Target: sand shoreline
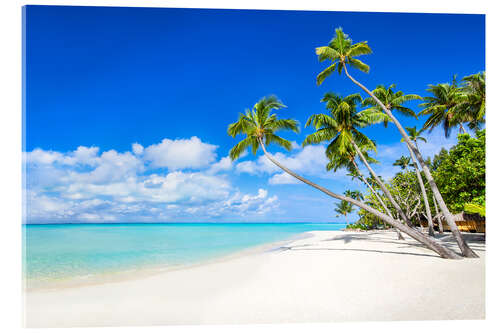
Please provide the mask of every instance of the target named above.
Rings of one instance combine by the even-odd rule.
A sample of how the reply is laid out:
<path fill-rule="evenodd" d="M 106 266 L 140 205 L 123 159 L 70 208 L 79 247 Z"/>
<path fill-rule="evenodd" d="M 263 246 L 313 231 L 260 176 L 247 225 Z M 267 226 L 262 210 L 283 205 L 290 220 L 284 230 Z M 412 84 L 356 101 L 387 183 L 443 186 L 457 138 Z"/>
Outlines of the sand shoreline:
<path fill-rule="evenodd" d="M 211 262 L 134 279 L 87 286 L 49 290 L 25 290 L 25 323 L 27 327 L 114 326 L 125 325 L 218 324 L 277 323 L 351 321 L 369 320 L 484 319 L 484 242 L 473 237 L 470 245 L 480 254 L 481 259 L 446 260 L 439 258 L 431 251 L 421 247 L 412 240 L 398 241 L 393 232 L 379 231 L 365 233 L 341 231 L 311 231 L 311 237 L 285 241 L 280 251 L 260 251 L 220 261 Z M 452 242 L 447 242 L 451 248 L 455 248 Z"/>

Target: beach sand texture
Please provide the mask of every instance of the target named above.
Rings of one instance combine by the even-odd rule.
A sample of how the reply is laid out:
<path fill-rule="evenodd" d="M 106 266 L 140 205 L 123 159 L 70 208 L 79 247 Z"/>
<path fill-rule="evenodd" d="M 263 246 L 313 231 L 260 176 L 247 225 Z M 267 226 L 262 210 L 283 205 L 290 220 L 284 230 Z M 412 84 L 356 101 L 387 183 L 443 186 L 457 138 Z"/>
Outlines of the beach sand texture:
<path fill-rule="evenodd" d="M 311 322 L 412 320 L 485 319 L 485 244 L 479 235 L 468 235 L 470 245 L 480 255 L 481 259 L 445 260 L 411 240 L 398 241 L 394 232 L 388 231 L 356 232 L 330 231 L 314 231 L 309 238 L 296 240 L 275 251 L 252 254 L 224 261 L 216 262 L 124 281 L 89 286 L 25 292 L 25 326 L 31 327 L 122 326 L 132 325 L 213 324 L 302 323 Z M 457 249 L 448 233 L 443 239 L 451 247 Z"/>

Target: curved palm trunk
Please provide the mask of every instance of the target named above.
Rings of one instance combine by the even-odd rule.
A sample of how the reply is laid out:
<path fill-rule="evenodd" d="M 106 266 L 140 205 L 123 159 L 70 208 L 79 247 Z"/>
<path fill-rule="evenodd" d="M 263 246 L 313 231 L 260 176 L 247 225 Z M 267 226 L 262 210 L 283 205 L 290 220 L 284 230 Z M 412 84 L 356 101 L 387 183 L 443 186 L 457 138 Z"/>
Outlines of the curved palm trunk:
<path fill-rule="evenodd" d="M 389 210 L 385 204 L 382 199 L 369 183 L 360 171 L 355 161 L 353 159 L 352 163 L 361 179 L 367 186 L 382 206 L 387 215 L 393 218 L 393 217 Z M 398 240 L 404 240 L 404 238 L 400 231 L 396 228 L 396 232 L 398 237 Z"/>
<path fill-rule="evenodd" d="M 429 235 L 434 237 L 434 233 L 432 217 L 428 200 L 423 181 L 416 161 L 413 153 L 409 146 L 407 145 L 415 169 L 419 185 L 423 196 L 425 209 L 426 211 L 426 216 L 428 223 L 428 229 Z"/>
<path fill-rule="evenodd" d="M 266 157 L 274 164 L 293 177 L 311 186 L 336 199 L 346 201 L 356 206 L 369 212 L 383 220 L 392 226 L 407 234 L 414 239 L 428 247 L 430 249 L 439 254 L 442 258 L 451 259 L 460 259 L 461 257 L 454 252 L 442 245 L 441 243 L 406 225 L 401 223 L 390 217 L 363 203 L 348 197 L 334 193 L 325 188 L 310 181 L 300 176 L 282 165 L 271 156 L 267 151 L 261 139 L 258 140 Z"/>
<path fill-rule="evenodd" d="M 351 143 L 354 147 L 358 155 L 373 177 L 391 203 L 398 213 L 402 218 L 407 225 L 411 226 L 412 224 L 411 222 L 403 211 L 398 203 L 397 203 L 392 195 L 371 167 L 362 153 L 360 149 L 354 141 L 355 140 L 351 140 Z"/>
<path fill-rule="evenodd" d="M 436 215 L 435 213 L 438 223 L 439 233 L 442 234 L 444 232 L 442 223 L 441 218 L 441 216 L 439 214 L 439 210 L 435 199 L 433 195 L 432 197 L 435 209 Z"/>
<path fill-rule="evenodd" d="M 451 230 L 463 255 L 466 257 L 474 258 L 478 258 L 478 256 L 468 245 L 459 231 L 454 219 L 451 213 L 447 207 L 432 176 L 432 175 L 421 154 L 411 141 L 411 140 L 402 126 L 392 113 L 376 96 L 363 85 L 354 79 L 347 71 L 347 66 L 344 66 L 345 72 L 351 81 L 360 87 L 364 91 L 371 96 L 390 118 L 394 123 L 405 141 L 414 153 L 427 179 L 431 189 L 441 210 L 442 211 L 447 223 Z"/>

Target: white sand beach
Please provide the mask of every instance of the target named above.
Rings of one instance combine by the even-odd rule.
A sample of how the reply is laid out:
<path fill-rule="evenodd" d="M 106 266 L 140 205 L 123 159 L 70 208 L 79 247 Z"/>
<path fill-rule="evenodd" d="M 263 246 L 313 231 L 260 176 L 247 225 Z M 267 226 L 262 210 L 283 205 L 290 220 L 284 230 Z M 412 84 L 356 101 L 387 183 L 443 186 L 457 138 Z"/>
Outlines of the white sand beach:
<path fill-rule="evenodd" d="M 485 319 L 485 245 L 481 235 L 467 234 L 470 246 L 480 255 L 480 259 L 447 260 L 437 257 L 435 253 L 419 246 L 413 240 L 397 241 L 394 233 L 386 231 L 366 232 L 315 231 L 310 238 L 296 240 L 276 251 L 253 254 L 231 259 L 119 282 L 54 290 L 29 291 L 25 293 L 25 326 L 30 327 L 114 326 L 139 325 L 286 323 L 352 321 Z M 455 249 L 450 233 L 442 239 Z"/>

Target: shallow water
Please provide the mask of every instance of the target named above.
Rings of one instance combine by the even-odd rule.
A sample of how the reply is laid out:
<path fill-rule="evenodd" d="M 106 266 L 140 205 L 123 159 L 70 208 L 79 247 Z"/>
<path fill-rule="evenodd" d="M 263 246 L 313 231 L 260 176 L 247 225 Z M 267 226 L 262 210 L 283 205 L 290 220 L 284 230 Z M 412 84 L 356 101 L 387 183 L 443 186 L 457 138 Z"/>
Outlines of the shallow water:
<path fill-rule="evenodd" d="M 141 224 L 75 224 L 23 225 L 24 257 L 23 271 L 26 281 L 39 282 L 72 278 L 94 276 L 100 274 L 122 272 L 156 267 L 173 268 L 184 265 L 195 264 L 229 255 L 236 252 L 264 244 L 284 240 L 305 232 L 315 230 L 341 230 L 346 224 L 328 223 L 223 223 Z"/>

